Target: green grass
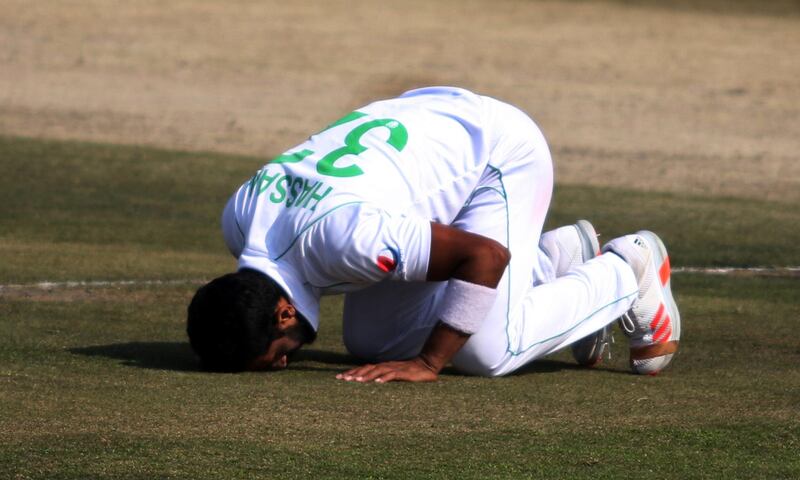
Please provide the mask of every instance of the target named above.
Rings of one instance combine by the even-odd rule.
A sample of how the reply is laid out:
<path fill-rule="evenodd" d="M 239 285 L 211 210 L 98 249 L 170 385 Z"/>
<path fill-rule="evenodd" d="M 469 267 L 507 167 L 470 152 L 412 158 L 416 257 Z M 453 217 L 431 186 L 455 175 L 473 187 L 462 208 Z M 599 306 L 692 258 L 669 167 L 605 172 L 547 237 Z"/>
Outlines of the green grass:
<path fill-rule="evenodd" d="M 13 174 L 5 176 L 0 191 L 0 247 L 4 257 L 0 265 L 0 278 L 14 283 L 38 280 L 145 278 L 202 278 L 234 267 L 223 254 L 226 250 L 220 234 L 208 234 L 218 230 L 220 209 L 235 186 L 257 169 L 258 160 L 218 155 L 181 153 L 135 148 L 28 140 L 0 137 L 0 158 L 4 169 Z"/>
<path fill-rule="evenodd" d="M 218 225 L 222 206 L 235 187 L 251 176 L 263 163 L 261 159 L 210 154 L 191 154 L 139 148 L 42 141 L 0 137 L 0 161 L 8 174 L 0 182 L 0 253 L 0 279 L 5 282 L 27 282 L 39 280 L 159 278 L 207 278 L 235 267 L 226 251 Z M 739 266 L 800 264 L 800 210 L 784 203 L 719 198 L 683 197 L 678 195 L 568 186 L 557 188 L 549 227 L 572 223 L 578 218 L 590 218 L 606 239 L 644 227 L 658 231 L 668 245 L 674 265 L 720 265 Z"/>
<path fill-rule="evenodd" d="M 797 277 L 719 277 L 682 274 L 673 279 L 684 322 L 681 352 L 669 370 L 655 378 L 628 375 L 625 339 L 618 333 L 612 359 L 596 370 L 577 369 L 565 351 L 533 364 L 518 374 L 500 379 L 473 378 L 447 372 L 437 384 L 352 385 L 335 381 L 333 376 L 353 363 L 341 344 L 340 300 L 324 302 L 321 337 L 286 372 L 228 375 L 199 372 L 184 337 L 185 306 L 193 293 L 192 285 L 0 290 L 0 478 L 731 478 L 797 478 L 800 474 L 800 391 L 800 350 L 795 327 L 800 314 Z M 234 268 L 218 233 L 218 214 L 229 192 L 260 165 L 260 159 L 0 137 L 0 162 L 8 173 L 0 181 L 0 284 L 71 279 L 203 279 Z M 571 187 L 557 188 L 550 225 L 569 223 L 579 217 L 590 218 L 607 237 L 646 226 L 664 235 L 676 265 L 800 265 L 798 213 L 784 204 Z"/>

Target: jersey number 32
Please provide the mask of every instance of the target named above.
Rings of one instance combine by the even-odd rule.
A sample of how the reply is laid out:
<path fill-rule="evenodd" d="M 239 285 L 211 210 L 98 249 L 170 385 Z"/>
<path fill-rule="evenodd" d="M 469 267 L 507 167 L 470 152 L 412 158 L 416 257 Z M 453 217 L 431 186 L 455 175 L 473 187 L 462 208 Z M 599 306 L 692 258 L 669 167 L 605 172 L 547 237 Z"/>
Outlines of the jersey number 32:
<path fill-rule="evenodd" d="M 399 152 L 403 150 L 408 140 L 408 132 L 404 125 L 397 120 L 385 118 L 370 120 L 360 124 L 348 132 L 344 139 L 344 146 L 333 150 L 323 156 L 316 164 L 316 169 L 319 174 L 334 177 L 354 177 L 364 174 L 363 170 L 356 164 L 344 166 L 336 166 L 337 161 L 348 155 L 353 155 L 357 156 L 368 149 L 360 143 L 361 138 L 372 129 L 383 127 L 389 129 L 390 134 L 386 142 Z M 288 154 L 282 154 L 269 162 L 274 164 L 285 163 L 297 163 L 316 152 L 305 149 L 300 151 Z M 353 122 L 367 115 L 361 112 L 355 111 L 336 121 L 321 132 L 343 124 Z"/>

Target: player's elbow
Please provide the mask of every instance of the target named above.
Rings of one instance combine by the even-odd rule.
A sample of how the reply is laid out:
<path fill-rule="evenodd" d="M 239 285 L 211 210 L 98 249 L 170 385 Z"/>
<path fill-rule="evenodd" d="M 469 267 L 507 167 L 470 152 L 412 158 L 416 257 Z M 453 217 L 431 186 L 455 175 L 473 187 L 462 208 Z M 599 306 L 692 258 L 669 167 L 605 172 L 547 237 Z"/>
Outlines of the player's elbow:
<path fill-rule="evenodd" d="M 511 253 L 509 249 L 497 241 L 487 238 L 482 244 L 480 248 L 479 255 L 484 268 L 488 271 L 491 271 L 498 282 L 502 276 L 511 259 Z"/>
<path fill-rule="evenodd" d="M 503 272 L 511 260 L 511 253 L 509 249 L 495 240 L 487 239 L 484 246 L 484 255 L 499 271 Z"/>
<path fill-rule="evenodd" d="M 496 247 L 497 251 L 496 255 L 499 266 L 501 264 L 504 271 L 510 262 L 511 258 L 511 253 L 509 249 L 503 245 L 497 242 L 493 242 L 498 246 Z"/>

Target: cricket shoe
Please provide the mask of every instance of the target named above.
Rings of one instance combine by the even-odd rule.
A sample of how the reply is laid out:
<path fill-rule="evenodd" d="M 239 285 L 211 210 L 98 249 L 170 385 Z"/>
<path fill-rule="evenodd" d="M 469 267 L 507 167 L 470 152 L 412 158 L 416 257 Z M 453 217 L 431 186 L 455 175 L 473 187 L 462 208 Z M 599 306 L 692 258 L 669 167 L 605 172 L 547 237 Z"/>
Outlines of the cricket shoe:
<path fill-rule="evenodd" d="M 639 286 L 638 296 L 630 310 L 618 320 L 623 331 L 630 338 L 630 363 L 633 373 L 655 375 L 669 364 L 678 348 L 681 327 L 679 311 L 672 295 L 670 277 L 670 262 L 665 246 L 657 235 L 648 231 L 640 231 L 633 235 L 628 235 L 611 240 L 603 248 L 603 252 L 613 252 L 622 258 L 632 268 Z"/>
<path fill-rule="evenodd" d="M 556 277 L 561 277 L 573 268 L 582 264 L 595 257 L 601 251 L 595 230 L 590 222 L 586 220 L 579 220 L 576 224 L 558 228 L 543 234 L 540 240 L 540 247 L 550 259 L 556 272 Z M 572 354 L 579 365 L 591 367 L 600 363 L 604 352 L 612 338 L 611 333 L 612 325 L 610 324 L 602 329 L 579 340 L 571 345 Z"/>

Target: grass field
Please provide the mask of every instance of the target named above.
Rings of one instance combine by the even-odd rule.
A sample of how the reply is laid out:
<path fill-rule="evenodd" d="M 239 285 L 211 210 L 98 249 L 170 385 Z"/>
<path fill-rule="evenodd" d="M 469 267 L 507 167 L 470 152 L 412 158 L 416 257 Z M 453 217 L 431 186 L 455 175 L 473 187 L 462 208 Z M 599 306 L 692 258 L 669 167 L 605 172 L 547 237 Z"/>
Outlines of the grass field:
<path fill-rule="evenodd" d="M 341 343 L 340 300 L 331 298 L 324 304 L 321 336 L 286 372 L 213 375 L 198 371 L 184 335 L 185 307 L 199 282 L 235 268 L 218 233 L 218 216 L 226 196 L 261 165 L 262 159 L 138 148 L 0 137 L 0 297 L 0 478 L 737 478 L 800 478 L 800 343 L 797 332 L 800 280 L 795 276 L 715 276 L 678 273 L 673 281 L 684 322 L 681 352 L 670 369 L 654 379 L 627 374 L 626 340 L 618 332 L 612 359 L 596 370 L 577 369 L 566 352 L 535 363 L 521 373 L 500 380 L 466 377 L 447 372 L 437 384 L 354 385 L 335 381 L 333 375 L 352 364 Z M 645 226 L 663 234 L 675 266 L 800 266 L 800 212 L 790 203 L 558 186 L 549 226 L 590 218 L 606 238 Z M 180 280 L 184 283 L 38 288 L 35 282 L 70 280 Z"/>

